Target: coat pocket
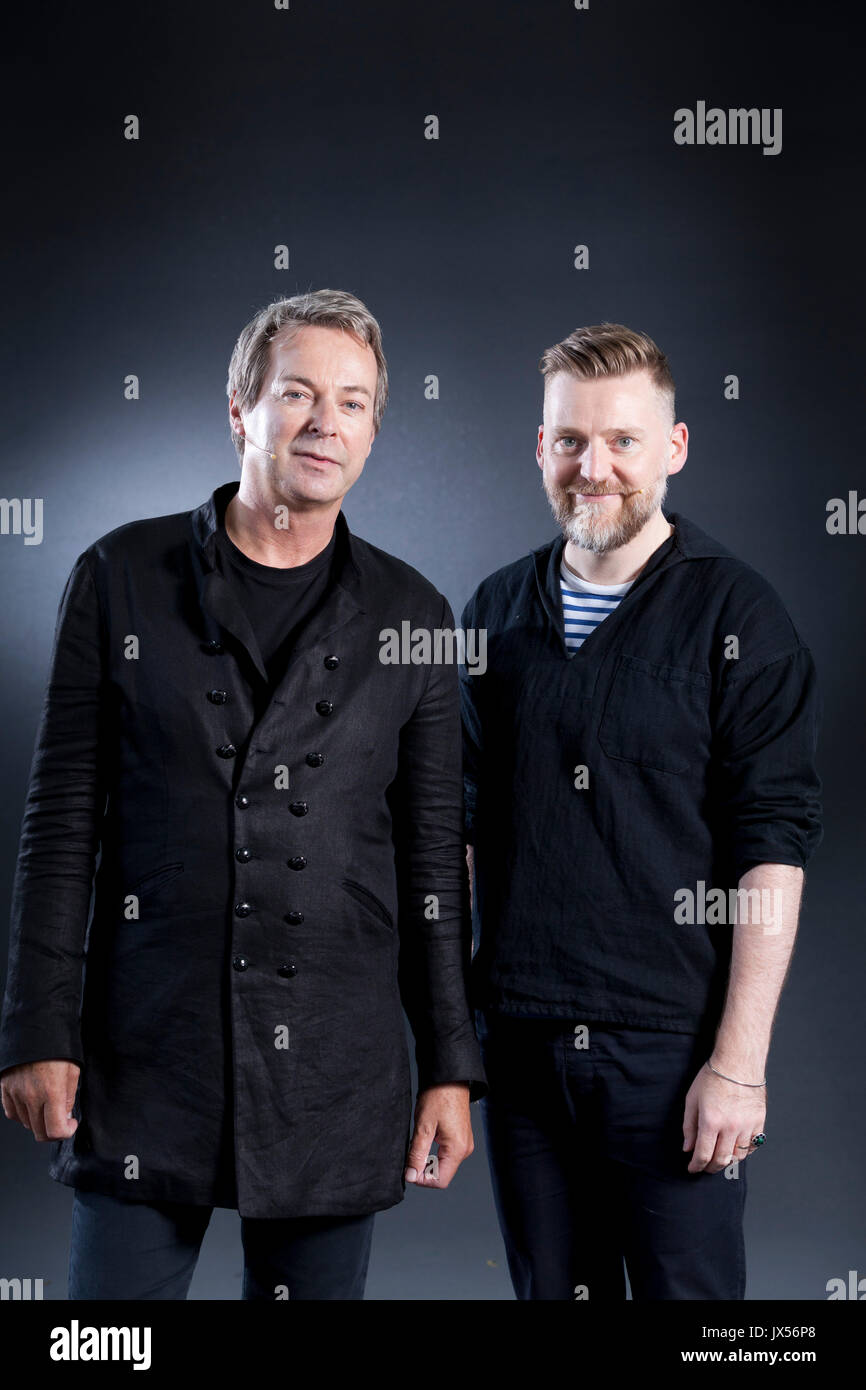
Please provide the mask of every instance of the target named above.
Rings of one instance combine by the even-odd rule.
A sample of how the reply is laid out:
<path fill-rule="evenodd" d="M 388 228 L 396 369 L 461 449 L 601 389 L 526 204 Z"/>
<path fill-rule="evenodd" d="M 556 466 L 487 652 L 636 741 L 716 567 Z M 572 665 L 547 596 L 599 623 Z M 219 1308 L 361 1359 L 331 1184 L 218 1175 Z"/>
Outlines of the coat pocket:
<path fill-rule="evenodd" d="M 609 691 L 598 733 L 599 744 L 608 756 L 671 774 L 682 774 L 692 765 L 710 757 L 710 676 L 683 668 L 655 664 L 638 657 L 622 655 Z"/>
<path fill-rule="evenodd" d="M 341 885 L 347 893 L 359 903 L 373 913 L 385 927 L 391 931 L 395 930 L 392 916 L 382 901 L 374 894 L 362 885 L 352 880 L 346 879 L 341 881 Z"/>
<path fill-rule="evenodd" d="M 164 865 L 141 876 L 128 888 L 127 893 L 136 895 L 140 900 L 152 896 L 163 889 L 170 882 L 184 871 L 184 862 L 175 862 Z"/>

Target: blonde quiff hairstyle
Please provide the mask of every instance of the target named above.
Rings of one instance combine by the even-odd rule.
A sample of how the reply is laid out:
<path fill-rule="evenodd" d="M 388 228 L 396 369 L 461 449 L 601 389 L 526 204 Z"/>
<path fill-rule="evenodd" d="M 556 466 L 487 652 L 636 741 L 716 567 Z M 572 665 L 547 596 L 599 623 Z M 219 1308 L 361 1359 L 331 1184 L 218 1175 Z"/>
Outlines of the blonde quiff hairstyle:
<path fill-rule="evenodd" d="M 605 322 L 575 330 L 559 343 L 547 349 L 539 360 L 539 369 L 546 381 L 556 373 L 565 372 L 580 379 L 586 379 L 623 376 L 638 370 L 647 370 L 654 386 L 666 402 L 673 427 L 676 417 L 675 384 L 666 356 L 648 335 L 630 329 L 624 325 Z"/>
<path fill-rule="evenodd" d="M 359 299 L 344 290 L 321 289 L 274 301 L 259 311 L 240 333 L 230 359 L 226 391 L 229 398 L 234 395 L 239 409 L 251 409 L 260 396 L 270 365 L 270 343 L 287 327 L 309 325 L 342 329 L 370 347 L 377 362 L 377 383 L 373 407 L 374 427 L 378 435 L 388 398 L 388 372 L 382 346 L 382 335 L 378 322 Z M 243 459 L 244 437 L 232 429 L 232 437 L 239 459 Z"/>

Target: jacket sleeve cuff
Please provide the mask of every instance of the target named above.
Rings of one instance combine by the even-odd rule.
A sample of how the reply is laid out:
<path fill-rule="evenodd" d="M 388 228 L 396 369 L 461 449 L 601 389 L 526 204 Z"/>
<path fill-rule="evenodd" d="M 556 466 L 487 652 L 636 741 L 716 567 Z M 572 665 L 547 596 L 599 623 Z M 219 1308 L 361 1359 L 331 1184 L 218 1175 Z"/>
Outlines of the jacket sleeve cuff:
<path fill-rule="evenodd" d="M 83 1066 L 83 1052 L 79 1031 L 63 1031 L 52 1035 L 46 1030 L 4 1029 L 0 1035 L 0 1073 L 16 1066 L 39 1061 L 64 1060 Z"/>
<path fill-rule="evenodd" d="M 477 1042 L 473 1040 L 430 1059 L 416 1058 L 418 1067 L 418 1092 L 440 1085 L 468 1083 L 470 1088 L 470 1103 L 479 1099 L 488 1093 L 487 1079 Z"/>

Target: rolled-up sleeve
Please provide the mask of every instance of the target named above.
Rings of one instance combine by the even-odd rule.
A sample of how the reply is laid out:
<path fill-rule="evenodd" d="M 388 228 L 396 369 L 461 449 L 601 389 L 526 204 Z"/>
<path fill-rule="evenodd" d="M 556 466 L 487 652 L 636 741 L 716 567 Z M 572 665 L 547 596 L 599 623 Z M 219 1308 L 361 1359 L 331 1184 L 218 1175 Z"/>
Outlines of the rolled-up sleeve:
<path fill-rule="evenodd" d="M 809 649 L 802 644 L 759 664 L 731 665 L 720 699 L 715 728 L 716 755 L 721 787 L 721 813 L 737 880 L 749 869 L 764 862 L 804 867 L 821 840 L 821 783 L 815 764 L 821 701 L 814 663 Z"/>

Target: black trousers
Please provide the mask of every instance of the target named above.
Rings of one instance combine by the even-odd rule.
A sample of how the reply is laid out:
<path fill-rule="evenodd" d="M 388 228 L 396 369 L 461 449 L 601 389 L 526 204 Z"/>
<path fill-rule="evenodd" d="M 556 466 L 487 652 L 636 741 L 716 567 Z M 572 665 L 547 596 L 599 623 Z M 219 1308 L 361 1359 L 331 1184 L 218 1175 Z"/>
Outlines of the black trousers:
<path fill-rule="evenodd" d="M 212 1207 L 167 1202 L 136 1202 L 76 1189 L 73 1202 L 68 1291 L 69 1300 L 186 1300 Z M 371 1244 L 374 1214 L 353 1217 L 304 1217 L 280 1219 L 241 1219 L 244 1259 L 242 1298 L 256 1301 L 363 1300 Z"/>
<path fill-rule="evenodd" d="M 748 1160 L 736 1164 L 736 1175 L 688 1172 L 682 1127 L 686 1092 L 712 1049 L 713 1035 L 699 1036 L 589 1023 L 586 1048 L 575 1021 L 515 1018 L 490 1013 L 476 1017 L 490 1091 L 481 1102 L 495 1199 L 513 1285 L 518 1300 L 625 1301 L 627 1270 L 633 1300 L 743 1300 L 745 1293 L 745 1253 L 742 1227 Z"/>

